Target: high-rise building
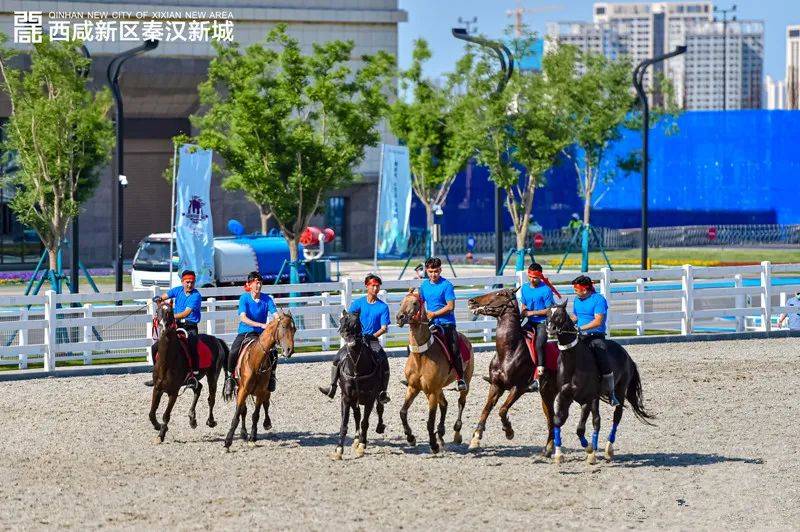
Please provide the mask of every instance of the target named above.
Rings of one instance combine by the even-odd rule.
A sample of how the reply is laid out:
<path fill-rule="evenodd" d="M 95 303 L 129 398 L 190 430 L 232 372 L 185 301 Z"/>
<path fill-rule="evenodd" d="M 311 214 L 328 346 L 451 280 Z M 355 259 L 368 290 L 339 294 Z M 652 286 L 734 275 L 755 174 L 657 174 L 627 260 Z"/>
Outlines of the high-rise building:
<path fill-rule="evenodd" d="M 646 87 L 651 88 L 652 72 L 660 72 L 672 81 L 678 106 L 688 109 L 703 108 L 756 108 L 761 106 L 761 73 L 763 69 L 763 24 L 759 22 L 744 22 L 714 23 L 712 1 L 693 1 L 689 2 L 622 3 L 598 2 L 593 5 L 593 23 L 557 23 L 548 25 L 548 36 L 553 42 L 573 44 L 585 50 L 613 57 L 627 55 L 635 65 L 647 58 L 667 53 L 680 45 L 690 45 L 687 53 L 653 65 L 645 78 Z M 728 105 L 723 106 L 722 87 L 722 71 L 725 71 L 725 89 Z M 713 98 L 707 93 L 719 89 L 717 97 Z M 692 50 L 691 42 L 705 51 Z M 728 33 L 723 36 L 722 26 L 728 27 Z M 723 40 L 727 51 L 722 53 Z M 715 43 L 715 51 L 711 49 L 711 42 Z"/>
<path fill-rule="evenodd" d="M 770 110 L 779 110 L 786 109 L 786 85 L 784 80 L 773 80 L 771 76 L 767 75 L 765 78 L 764 87 L 764 95 L 762 100 L 765 109 Z"/>
<path fill-rule="evenodd" d="M 785 80 L 786 86 L 786 109 L 800 109 L 800 25 L 792 25 L 787 27 L 786 69 L 786 76 Z"/>

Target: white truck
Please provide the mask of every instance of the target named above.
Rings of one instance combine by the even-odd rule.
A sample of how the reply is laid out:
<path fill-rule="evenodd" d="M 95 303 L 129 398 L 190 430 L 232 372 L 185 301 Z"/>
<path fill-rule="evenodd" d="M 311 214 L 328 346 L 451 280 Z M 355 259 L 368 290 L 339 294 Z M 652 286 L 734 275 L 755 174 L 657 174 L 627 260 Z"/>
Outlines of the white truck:
<path fill-rule="evenodd" d="M 288 261 L 290 257 L 288 245 L 282 236 L 248 235 L 220 237 L 214 239 L 215 286 L 228 286 L 244 283 L 249 272 L 259 271 L 267 283 L 273 283 L 279 274 L 281 283 L 289 282 L 289 272 Z M 180 284 L 180 260 L 177 250 L 177 245 L 173 244 L 172 268 L 172 279 L 169 274 L 170 266 L 169 260 L 170 240 L 170 233 L 159 233 L 149 235 L 141 241 L 134 258 L 131 276 L 134 290 L 156 286 L 166 289 Z M 308 276 L 305 268 L 301 268 L 300 273 L 301 282 L 308 282 Z"/>

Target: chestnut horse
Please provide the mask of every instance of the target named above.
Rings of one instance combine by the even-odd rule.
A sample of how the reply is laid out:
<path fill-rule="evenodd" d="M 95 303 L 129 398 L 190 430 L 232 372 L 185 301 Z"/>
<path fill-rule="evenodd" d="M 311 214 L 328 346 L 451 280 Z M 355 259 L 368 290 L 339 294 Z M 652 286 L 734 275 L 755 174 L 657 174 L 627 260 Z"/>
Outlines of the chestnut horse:
<path fill-rule="evenodd" d="M 241 418 L 241 435 L 251 447 L 255 445 L 260 410 L 263 404 L 265 412 L 265 428 L 270 428 L 268 409 L 271 393 L 268 388 L 269 378 L 273 368 L 270 358 L 270 352 L 276 345 L 280 345 L 284 356 L 289 359 L 294 352 L 294 338 L 296 327 L 291 313 L 279 311 L 257 338 L 246 343 L 241 348 L 238 362 L 239 374 L 235 413 L 224 443 L 226 450 L 231 446 L 234 434 Z M 246 401 L 249 396 L 253 396 L 255 404 L 252 416 L 252 429 L 248 437 L 246 427 L 246 418 L 247 408 Z"/>
<path fill-rule="evenodd" d="M 408 384 L 400 415 L 408 443 L 415 445 L 416 439 L 408 423 L 407 415 L 409 407 L 421 390 L 427 396 L 429 412 L 427 425 L 431 450 L 435 455 L 444 445 L 445 421 L 448 404 L 443 393 L 444 387 L 456 380 L 457 376 L 441 344 L 433 339 L 425 314 L 421 298 L 415 289 L 411 289 L 401 302 L 396 321 L 399 326 L 409 325 L 409 353 L 405 368 L 405 376 Z M 461 391 L 458 400 L 459 407 L 458 416 L 453 428 L 454 432 L 453 443 L 461 444 L 462 415 L 468 391 Z M 469 386 L 474 368 L 474 354 L 469 339 L 458 333 L 469 348 L 470 358 L 464 365 L 464 378 Z M 437 404 L 441 415 L 437 430 L 434 432 Z"/>
<path fill-rule="evenodd" d="M 149 418 L 155 430 L 159 431 L 157 442 L 163 442 L 168 428 L 171 412 L 181 389 L 185 386 L 192 388 L 195 393 L 189 414 L 190 428 L 197 428 L 195 408 L 202 390 L 202 385 L 199 381 L 206 375 L 209 388 L 209 416 L 205 424 L 210 427 L 215 427 L 216 423 L 213 413 L 218 378 L 228 354 L 228 348 L 224 341 L 210 335 L 200 334 L 200 340 L 210 348 L 212 356 L 211 366 L 194 374 L 184 349 L 178 336 L 178 331 L 171 302 L 165 302 L 158 305 L 156 312 L 156 318 L 161 331 L 157 344 L 157 355 L 154 360 L 152 397 Z M 168 394 L 169 400 L 160 424 L 155 417 L 163 393 Z"/>
<path fill-rule="evenodd" d="M 502 395 L 507 391 L 511 391 L 501 408 L 499 414 L 506 437 L 511 440 L 514 436 L 514 431 L 508 416 L 508 412 L 512 405 L 525 393 L 535 368 L 525 340 L 525 334 L 521 326 L 521 317 L 514 289 L 504 289 L 473 298 L 468 301 L 469 308 L 473 313 L 495 317 L 498 321 L 495 337 L 496 352 L 490 364 L 488 380 L 490 384 L 488 397 L 470 444 L 470 449 L 477 449 L 480 445 L 488 416 Z M 558 391 L 555 372 L 548 369 L 540 378 L 540 389 L 542 409 L 548 426 L 548 435 L 543 452 L 544 456 L 551 456 L 554 451 L 553 413 L 555 397 Z"/>

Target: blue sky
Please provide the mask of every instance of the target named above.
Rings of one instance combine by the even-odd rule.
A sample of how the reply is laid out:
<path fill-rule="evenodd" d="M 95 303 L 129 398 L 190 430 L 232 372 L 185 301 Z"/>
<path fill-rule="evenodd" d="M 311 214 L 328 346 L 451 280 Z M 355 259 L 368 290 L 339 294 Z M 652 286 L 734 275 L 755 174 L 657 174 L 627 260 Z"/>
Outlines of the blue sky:
<path fill-rule="evenodd" d="M 399 7 L 408 12 L 408 22 L 399 25 L 399 62 L 401 67 L 406 67 L 410 61 L 413 40 L 424 36 L 431 45 L 434 55 L 430 62 L 428 72 L 435 76 L 451 69 L 462 50 L 462 43 L 451 36 L 450 28 L 458 26 L 458 17 L 467 19 L 478 18 L 477 26 L 480 33 L 490 36 L 501 36 L 505 27 L 513 20 L 504 13 L 518 5 L 514 0 L 399 0 Z M 785 30 L 787 24 L 800 24 L 800 0 L 740 0 L 736 1 L 715 2 L 716 7 L 725 8 L 734 3 L 738 6 L 736 14 L 739 19 L 754 19 L 763 20 L 765 24 L 765 59 L 764 74 L 779 80 L 785 78 Z M 526 13 L 524 21 L 530 28 L 543 33 L 547 22 L 565 20 L 591 21 L 593 0 L 523 0 L 522 6 L 534 9 L 549 6 L 555 7 L 539 13 Z M 627 3 L 634 3 L 627 0 L 621 0 Z"/>

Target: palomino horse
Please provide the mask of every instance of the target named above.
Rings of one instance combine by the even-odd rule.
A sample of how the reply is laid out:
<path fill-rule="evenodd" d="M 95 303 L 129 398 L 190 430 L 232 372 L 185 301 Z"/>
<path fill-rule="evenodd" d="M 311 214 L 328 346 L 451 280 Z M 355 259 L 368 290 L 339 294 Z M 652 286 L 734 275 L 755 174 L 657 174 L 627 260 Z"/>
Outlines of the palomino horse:
<path fill-rule="evenodd" d="M 366 447 L 370 413 L 375 406 L 382 379 L 380 366 L 369 344 L 364 340 L 358 311 L 352 314 L 343 309 L 338 332 L 346 344 L 342 348 L 344 353 L 339 362 L 339 385 L 341 392 L 341 414 L 340 441 L 332 456 L 334 460 L 342 460 L 344 441 L 347 433 L 350 411 L 352 409 L 356 430 L 356 435 L 353 442 L 353 448 L 356 458 L 363 457 Z M 377 401 L 378 424 L 375 431 L 380 434 L 384 432 L 383 413 L 384 405 Z M 359 404 L 364 406 L 364 415 L 362 420 Z"/>
<path fill-rule="evenodd" d="M 241 418 L 241 437 L 247 439 L 250 446 L 255 445 L 260 410 L 263 404 L 266 418 L 265 428 L 271 427 L 268 411 L 271 393 L 268 388 L 270 374 L 273 370 L 269 352 L 277 345 L 280 345 L 284 356 L 289 359 L 294 352 L 294 338 L 296 327 L 291 313 L 279 311 L 259 336 L 243 345 L 240 351 L 238 366 L 239 376 L 235 412 L 224 443 L 226 450 L 231 446 L 234 434 Z M 249 396 L 253 396 L 255 404 L 252 416 L 252 428 L 249 438 L 246 429 L 246 418 L 247 408 L 246 401 Z"/>
<path fill-rule="evenodd" d="M 486 403 L 474 432 L 469 449 L 477 449 L 480 445 L 488 416 L 500 398 L 507 390 L 512 390 L 501 407 L 499 414 L 506 437 L 511 440 L 514 436 L 514 431 L 508 416 L 508 412 L 512 405 L 525 393 L 535 368 L 525 340 L 525 333 L 521 326 L 521 317 L 514 289 L 504 289 L 473 298 L 468 301 L 469 308 L 473 313 L 495 317 L 498 322 L 495 335 L 496 353 L 489 366 L 489 378 L 490 388 Z M 548 425 L 548 435 L 543 453 L 549 457 L 554 451 L 553 438 L 553 407 L 557 389 L 555 372 L 548 369 L 540 378 L 540 389 L 542 409 Z"/>
<path fill-rule="evenodd" d="M 409 340 L 409 353 L 405 368 L 405 376 L 408 383 L 404 402 L 400 411 L 400 415 L 408 443 L 415 445 L 416 439 L 408 423 L 407 417 L 408 409 L 421 390 L 427 396 L 429 411 L 427 426 L 431 450 L 436 454 L 444 445 L 445 421 L 448 404 L 443 393 L 444 387 L 455 381 L 457 377 L 442 344 L 434 340 L 424 313 L 423 305 L 419 294 L 412 288 L 401 302 L 396 318 L 397 324 L 401 327 L 408 323 L 410 329 Z M 454 432 L 453 443 L 461 444 L 462 415 L 468 391 L 461 391 L 458 400 L 459 407 L 458 416 L 453 428 Z M 474 355 L 471 344 L 468 339 L 459 333 L 461 341 L 468 347 L 470 358 L 464 365 L 464 378 L 469 386 L 472 377 L 474 366 Z M 441 417 L 436 431 L 434 431 L 437 405 L 439 406 Z"/>
<path fill-rule="evenodd" d="M 550 308 L 548 316 L 548 336 L 557 337 L 560 354 L 558 369 L 558 392 L 555 399 L 554 419 L 555 463 L 562 463 L 561 442 L 561 428 L 568 418 L 570 406 L 573 400 L 581 405 L 581 415 L 576 432 L 587 454 L 587 463 L 595 464 L 600 426 L 599 401 L 601 392 L 599 372 L 592 349 L 578 338 L 579 334 L 566 310 L 567 300 L 560 304 Z M 641 381 L 637 366 L 622 346 L 612 340 L 607 340 L 609 360 L 615 379 L 615 393 L 621 402 L 614 410 L 612 426 L 604 454 L 609 461 L 613 458 L 613 446 L 618 426 L 622 416 L 624 403 L 627 398 L 636 417 L 644 423 L 653 425 L 648 421 L 654 417 L 644 409 Z M 593 432 L 591 446 L 585 437 L 585 427 L 590 410 L 592 414 Z"/>
<path fill-rule="evenodd" d="M 172 409 L 182 387 L 187 386 L 193 388 L 194 396 L 189 415 L 190 427 L 197 428 L 195 408 L 201 393 L 202 385 L 199 381 L 207 375 L 209 390 L 208 404 L 209 408 L 209 416 L 205 424 L 210 427 L 216 427 L 216 422 L 213 413 L 218 377 L 228 354 L 228 348 L 224 341 L 210 335 L 199 335 L 198 350 L 203 349 L 203 345 L 207 346 L 210 352 L 210 364 L 204 369 L 199 369 L 195 375 L 193 371 L 187 344 L 180 339 L 171 303 L 165 301 L 156 308 L 156 317 L 161 332 L 158 339 L 153 371 L 153 388 L 149 418 L 153 426 L 159 433 L 156 441 L 163 442 L 168 426 Z M 169 400 L 160 424 L 155 417 L 163 393 L 167 393 Z"/>

